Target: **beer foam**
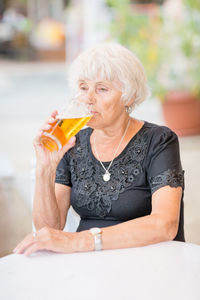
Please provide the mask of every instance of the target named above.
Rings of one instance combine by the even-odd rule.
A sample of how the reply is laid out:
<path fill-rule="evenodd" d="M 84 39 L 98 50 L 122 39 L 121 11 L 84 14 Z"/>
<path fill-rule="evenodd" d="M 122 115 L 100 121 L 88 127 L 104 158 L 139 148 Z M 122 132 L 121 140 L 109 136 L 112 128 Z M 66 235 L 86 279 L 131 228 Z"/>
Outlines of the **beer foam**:
<path fill-rule="evenodd" d="M 57 119 L 72 119 L 77 118 L 88 117 L 92 116 L 91 107 L 89 109 L 89 106 L 82 102 L 78 101 L 72 101 L 66 106 L 64 106 L 58 114 L 57 117 Z"/>
<path fill-rule="evenodd" d="M 81 112 L 73 113 L 70 112 L 66 113 L 62 112 L 64 113 L 59 113 L 56 117 L 56 119 L 73 119 L 78 118 L 91 117 L 92 115 L 93 114 L 89 112 L 87 113 L 82 112 L 81 114 Z"/>

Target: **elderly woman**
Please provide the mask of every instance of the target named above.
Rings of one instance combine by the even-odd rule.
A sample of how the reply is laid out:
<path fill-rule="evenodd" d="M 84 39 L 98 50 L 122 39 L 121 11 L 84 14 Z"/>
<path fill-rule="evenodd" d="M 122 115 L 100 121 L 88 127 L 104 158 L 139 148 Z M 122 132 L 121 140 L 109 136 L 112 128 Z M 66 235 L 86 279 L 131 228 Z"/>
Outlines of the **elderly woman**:
<path fill-rule="evenodd" d="M 145 74 L 142 65 L 134 54 L 122 46 L 115 44 L 102 44 L 82 54 L 72 64 L 70 78 L 74 89 L 81 91 L 91 106 L 94 114 L 88 124 L 87 128 L 82 130 L 65 145 L 61 150 L 52 153 L 45 149 L 40 141 L 43 132 L 50 129 L 56 117 L 57 111 L 53 112 L 50 119 L 44 124 L 34 142 L 37 160 L 36 171 L 36 180 L 33 213 L 33 218 L 37 233 L 29 235 L 15 248 L 14 252 L 28 255 L 38 250 L 45 249 L 63 253 L 144 246 L 155 243 L 172 240 L 184 241 L 183 218 L 183 174 L 179 154 L 179 144 L 176 134 L 166 127 L 157 125 L 131 117 L 130 114 L 135 107 L 147 98 L 148 92 Z M 77 232 L 63 232 L 67 214 L 70 204 L 81 217 Z"/>

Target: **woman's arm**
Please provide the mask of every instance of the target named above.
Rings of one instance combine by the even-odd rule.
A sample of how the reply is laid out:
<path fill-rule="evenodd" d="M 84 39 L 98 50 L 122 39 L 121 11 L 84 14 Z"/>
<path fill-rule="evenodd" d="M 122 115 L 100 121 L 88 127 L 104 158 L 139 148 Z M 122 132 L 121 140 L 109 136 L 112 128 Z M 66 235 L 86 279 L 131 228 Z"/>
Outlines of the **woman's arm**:
<path fill-rule="evenodd" d="M 34 140 L 34 146 L 36 154 L 36 179 L 34 196 L 33 211 L 33 221 L 37 231 L 45 226 L 57 229 L 63 229 L 65 224 L 66 217 L 69 206 L 71 188 L 60 184 L 55 184 L 56 169 L 61 159 L 68 150 L 74 146 L 75 142 L 75 137 L 71 138 L 67 144 L 63 148 L 58 151 L 51 152 L 45 149 L 41 142 L 41 137 L 45 130 L 50 130 L 56 119 L 57 111 L 54 111 L 51 116 L 43 125 L 41 129 L 37 135 Z"/>
<path fill-rule="evenodd" d="M 135 247 L 143 246 L 161 242 L 173 240 L 177 234 L 179 221 L 180 207 L 182 192 L 182 187 L 173 188 L 169 186 L 164 186 L 152 194 L 152 211 L 150 215 L 121 223 L 117 225 L 102 228 L 102 249 L 113 249 Z M 85 230 L 85 231 L 73 233 L 63 233 L 62 251 L 60 252 L 78 252 L 94 250 L 94 240 L 89 230 Z M 51 230 L 49 231 L 46 227 L 47 234 L 51 234 Z M 54 238 L 60 234 L 57 231 Z"/>
<path fill-rule="evenodd" d="M 102 229 L 102 245 L 103 249 L 110 249 L 123 248 L 136 247 L 148 245 L 165 241 L 173 240 L 177 233 L 179 221 L 179 217 L 180 205 L 182 193 L 182 187 L 174 188 L 166 186 L 161 188 L 154 193 L 152 197 L 152 211 L 151 215 L 145 216 L 116 225 L 108 227 Z M 83 241 L 85 239 L 86 244 L 89 242 L 90 238 L 88 235 L 88 231 L 84 231 L 81 233 Z M 79 251 L 85 251 L 85 247 L 83 242 L 84 241 L 80 242 L 80 247 Z"/>
<path fill-rule="evenodd" d="M 53 171 L 46 169 L 44 170 L 39 170 L 36 179 L 34 201 L 33 210 L 32 217 L 33 215 L 33 220 L 36 230 L 39 230 L 45 226 L 61 230 L 64 228 L 66 220 L 67 213 L 70 206 L 70 200 L 71 188 L 67 186 L 60 184 L 55 183 L 55 176 Z"/>
<path fill-rule="evenodd" d="M 174 239 L 177 233 L 179 221 L 180 201 L 181 203 L 182 187 L 174 188 L 167 186 L 161 188 L 154 193 L 152 197 L 152 211 L 151 215 L 146 216 L 142 217 L 113 226 L 103 229 L 102 240 L 103 245 L 103 249 L 107 249 L 122 248 L 143 246 L 164 241 L 168 241 Z"/>
<path fill-rule="evenodd" d="M 173 188 L 165 186 L 153 193 L 152 200 L 152 211 L 151 215 L 145 216 L 116 225 L 108 227 L 102 229 L 102 249 L 113 249 L 135 247 L 143 246 L 166 241 L 173 240 L 176 235 L 178 229 L 180 205 L 182 193 L 182 187 Z M 45 249 L 57 252 L 67 253 L 76 252 L 90 251 L 94 250 L 94 239 L 91 233 L 87 230 L 80 232 L 71 233 L 65 232 L 48 227 L 44 227 L 38 231 L 36 237 L 31 234 L 26 237 L 13 251 L 17 253 L 24 253 L 25 255 L 29 255 L 34 252 L 40 250 Z"/>

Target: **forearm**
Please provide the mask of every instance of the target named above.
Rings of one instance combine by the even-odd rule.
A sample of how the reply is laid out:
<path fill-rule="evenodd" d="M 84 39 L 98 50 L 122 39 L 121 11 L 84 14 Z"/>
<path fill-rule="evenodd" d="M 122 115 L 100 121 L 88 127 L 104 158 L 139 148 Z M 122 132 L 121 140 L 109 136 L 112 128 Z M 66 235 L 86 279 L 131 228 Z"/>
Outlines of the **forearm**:
<path fill-rule="evenodd" d="M 59 208 L 57 204 L 55 193 L 55 172 L 48 168 L 42 170 L 36 170 L 36 178 L 34 198 L 33 209 L 33 221 L 36 228 L 38 230 L 45 226 L 51 227 L 56 229 L 60 229 L 61 225 L 60 214 Z"/>
<path fill-rule="evenodd" d="M 102 238 L 103 249 L 129 248 L 130 247 L 138 247 L 152 244 L 173 239 L 173 225 L 169 224 L 158 215 L 150 215 L 142 217 L 136 219 L 119 224 L 114 226 L 108 227 L 103 229 Z"/>
<path fill-rule="evenodd" d="M 175 225 L 171 224 L 167 224 L 160 216 L 156 215 L 150 215 L 142 217 L 136 219 L 121 223 L 120 224 L 104 228 L 102 228 L 102 243 L 103 249 L 112 249 L 125 248 L 138 247 L 152 244 L 173 239 L 175 230 L 174 229 Z M 88 230 L 87 230 L 82 233 L 82 242 L 79 243 L 80 251 L 86 251 L 85 248 L 89 245 L 88 251 L 91 250 L 91 237 Z M 93 243 L 93 250 L 94 248 L 94 241 Z M 83 240 L 85 240 L 85 245 L 83 241 Z"/>

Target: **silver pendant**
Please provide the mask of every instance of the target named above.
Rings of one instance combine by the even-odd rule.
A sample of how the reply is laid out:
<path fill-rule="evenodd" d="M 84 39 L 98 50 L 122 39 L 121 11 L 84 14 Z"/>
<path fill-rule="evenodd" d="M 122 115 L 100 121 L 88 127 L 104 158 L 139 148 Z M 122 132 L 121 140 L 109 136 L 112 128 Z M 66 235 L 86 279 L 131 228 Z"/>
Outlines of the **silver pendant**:
<path fill-rule="evenodd" d="M 110 174 L 107 170 L 106 172 L 103 176 L 103 180 L 105 181 L 109 181 L 110 179 Z"/>

